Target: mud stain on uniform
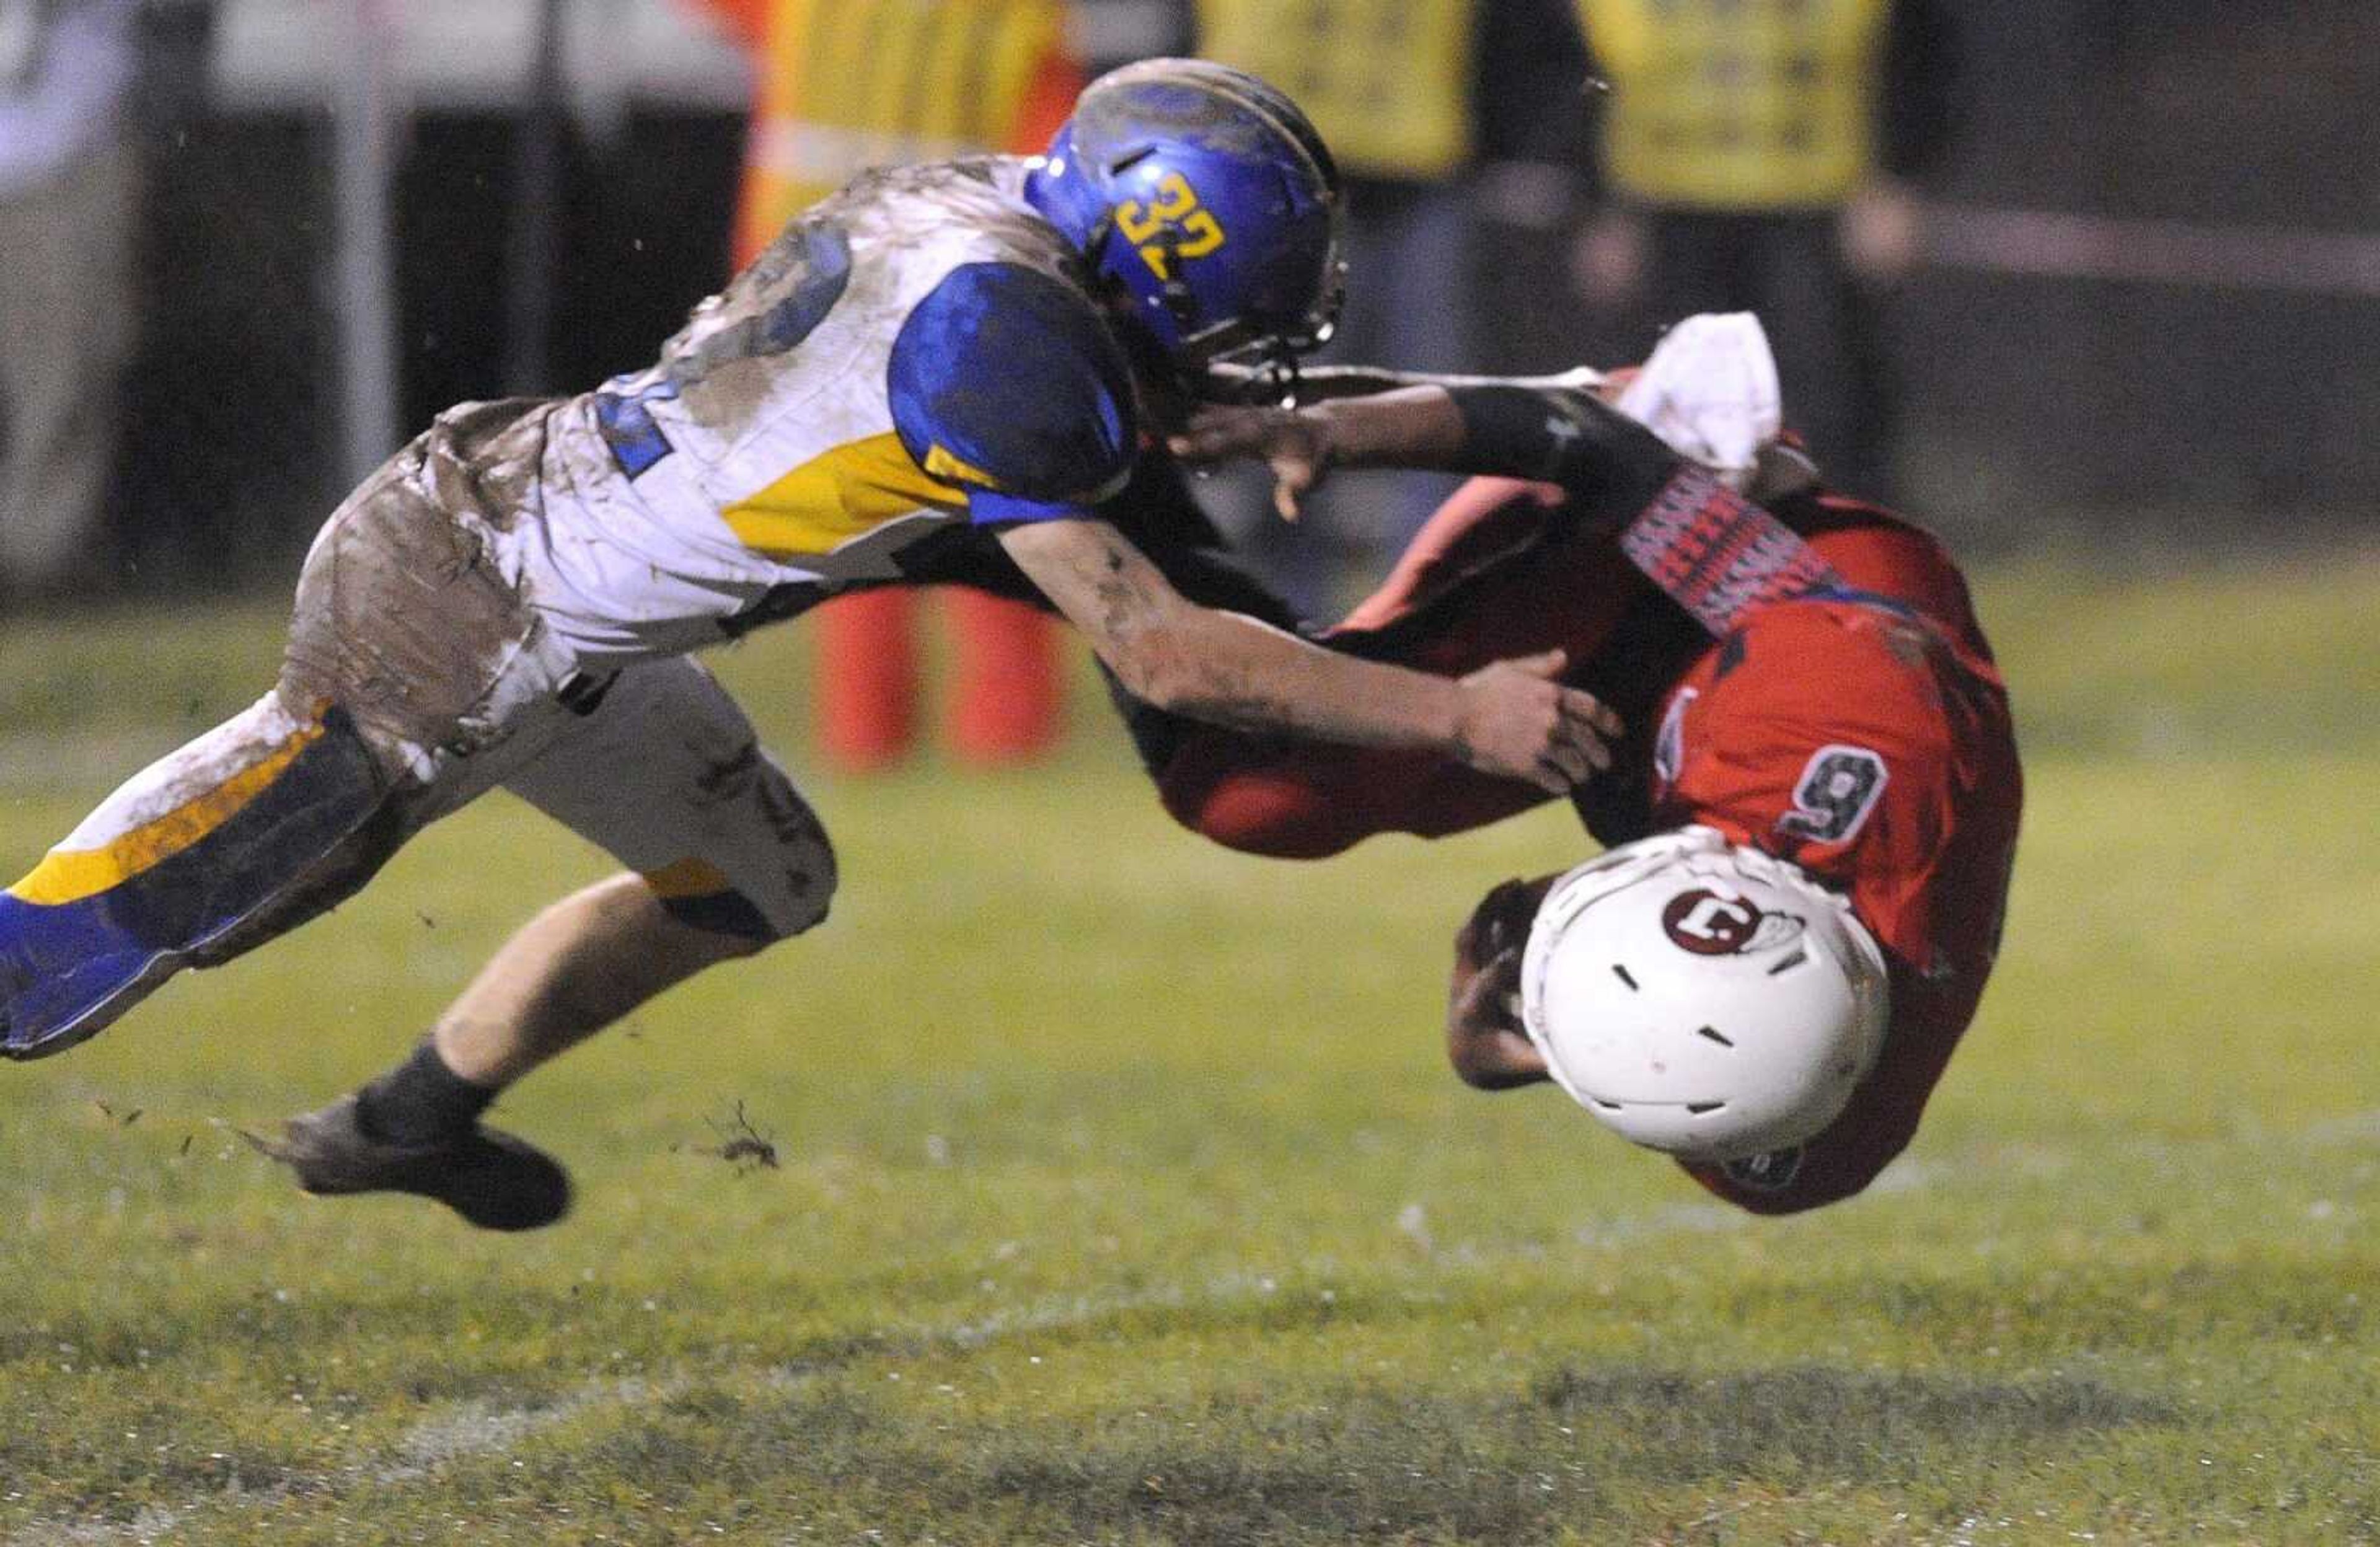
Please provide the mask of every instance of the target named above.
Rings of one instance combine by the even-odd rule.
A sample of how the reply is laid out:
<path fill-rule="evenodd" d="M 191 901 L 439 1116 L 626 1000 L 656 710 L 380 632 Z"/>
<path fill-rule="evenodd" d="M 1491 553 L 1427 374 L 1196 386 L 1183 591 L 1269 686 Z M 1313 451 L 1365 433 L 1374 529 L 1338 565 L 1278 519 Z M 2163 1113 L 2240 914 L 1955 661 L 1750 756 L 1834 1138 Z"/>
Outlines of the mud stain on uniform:
<path fill-rule="evenodd" d="M 327 700 L 344 708 L 394 777 L 401 772 L 407 748 L 469 752 L 502 730 L 475 713 L 538 627 L 534 613 L 492 561 L 488 535 L 532 509 L 549 405 L 515 399 L 509 403 L 468 405 L 444 416 L 363 485 L 331 518 L 301 571 L 279 692 L 293 714 Z"/>

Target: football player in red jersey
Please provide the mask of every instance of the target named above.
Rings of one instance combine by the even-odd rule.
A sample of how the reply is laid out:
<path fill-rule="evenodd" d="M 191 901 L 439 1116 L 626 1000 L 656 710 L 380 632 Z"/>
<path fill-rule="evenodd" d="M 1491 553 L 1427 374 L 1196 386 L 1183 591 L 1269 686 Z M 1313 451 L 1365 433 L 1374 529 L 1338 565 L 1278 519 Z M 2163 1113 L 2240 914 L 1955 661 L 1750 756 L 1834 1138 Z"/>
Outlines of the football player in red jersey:
<path fill-rule="evenodd" d="M 1805 465 L 1772 447 L 1739 468 L 1759 505 L 1608 406 L 1581 382 L 1412 385 L 1301 409 L 1219 410 L 1173 445 L 1186 457 L 1265 457 L 1290 499 L 1331 466 L 1423 466 L 1477 474 L 1419 535 L 1384 587 L 1323 640 L 1336 648 L 1447 674 L 1511 655 L 1562 651 L 1569 682 L 1593 692 L 1629 722 L 1612 763 L 1572 798 L 1607 855 L 1571 872 L 1492 889 L 1459 934 L 1446 1031 L 1451 1063 L 1468 1084 L 1492 1090 L 1554 1078 L 1610 1127 L 1674 1155 L 1712 1192 L 1757 1213 L 1794 1212 L 1858 1193 L 1903 1149 L 1980 999 L 1998 944 L 2022 784 L 2004 688 L 1959 571 L 1935 538 L 1886 510 L 1820 489 Z M 1318 859 L 1382 831 L 1441 836 L 1512 814 L 1547 797 L 1427 756 L 1266 739 L 1201 726 L 1178 737 L 1146 737 L 1168 809 L 1194 831 L 1249 853 Z M 1361 375 L 1319 384 L 1326 391 L 1391 386 Z"/>

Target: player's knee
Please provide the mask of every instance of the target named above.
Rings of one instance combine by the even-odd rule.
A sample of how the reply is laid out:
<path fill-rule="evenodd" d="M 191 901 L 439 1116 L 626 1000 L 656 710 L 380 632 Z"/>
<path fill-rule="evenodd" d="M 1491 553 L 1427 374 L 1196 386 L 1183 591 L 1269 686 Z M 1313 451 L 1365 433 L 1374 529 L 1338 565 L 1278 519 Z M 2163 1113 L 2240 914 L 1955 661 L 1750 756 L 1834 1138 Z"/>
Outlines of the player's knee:
<path fill-rule="evenodd" d="M 725 955 L 748 956 L 817 927 L 827 917 L 839 878 L 835 853 L 824 829 L 784 776 L 771 764 L 765 776 L 766 836 L 752 835 L 748 848 L 720 862 L 695 856 L 643 876 L 665 913 L 679 922 L 719 937 Z"/>
<path fill-rule="evenodd" d="M 723 959 L 751 956 L 813 926 L 824 916 L 823 905 L 813 908 L 786 905 L 783 899 L 760 900 L 747 890 L 732 887 L 674 895 L 654 886 L 661 910 L 674 922 L 710 937 L 717 955 Z"/>
<path fill-rule="evenodd" d="M 663 912 L 677 922 L 716 937 L 721 954 L 728 957 L 747 956 L 815 928 L 827 915 L 834 886 L 831 850 L 822 852 L 788 870 L 782 884 L 720 887 L 691 892 L 674 892 L 649 878 Z"/>
<path fill-rule="evenodd" d="M 823 832 L 818 833 L 815 844 L 807 844 L 784 857 L 789 907 L 785 909 L 779 938 L 788 938 L 808 932 L 825 921 L 839 881 L 834 853 Z"/>
<path fill-rule="evenodd" d="M 839 882 L 838 861 L 832 842 L 820 820 L 783 772 L 769 761 L 763 786 L 764 802 L 775 837 L 773 866 L 781 890 L 777 915 L 783 939 L 805 932 L 825 921 Z"/>

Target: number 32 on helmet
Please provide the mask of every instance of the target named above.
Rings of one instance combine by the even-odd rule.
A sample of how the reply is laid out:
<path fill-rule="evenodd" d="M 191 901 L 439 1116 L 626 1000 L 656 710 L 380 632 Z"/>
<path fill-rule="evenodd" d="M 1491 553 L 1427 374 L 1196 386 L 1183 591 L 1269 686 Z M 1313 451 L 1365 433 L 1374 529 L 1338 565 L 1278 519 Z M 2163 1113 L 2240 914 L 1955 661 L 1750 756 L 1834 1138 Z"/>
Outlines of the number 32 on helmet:
<path fill-rule="evenodd" d="M 1117 207 L 1115 226 L 1125 241 L 1136 246 L 1141 256 L 1160 281 L 1170 281 L 1182 262 L 1211 255 L 1224 245 L 1226 236 L 1211 213 L 1203 207 L 1185 177 L 1178 172 L 1168 176 L 1158 186 L 1154 201 L 1130 201 Z"/>
<path fill-rule="evenodd" d="M 1177 368 L 1191 372 L 1221 360 L 1285 362 L 1328 340 L 1343 296 L 1342 193 L 1339 173 L 1320 136 L 1289 97 L 1251 75 L 1201 60 L 1159 59 L 1127 67 L 1094 80 L 1026 179 L 1026 200 L 1066 236 L 1099 279 L 1123 294 L 1135 326 Z"/>

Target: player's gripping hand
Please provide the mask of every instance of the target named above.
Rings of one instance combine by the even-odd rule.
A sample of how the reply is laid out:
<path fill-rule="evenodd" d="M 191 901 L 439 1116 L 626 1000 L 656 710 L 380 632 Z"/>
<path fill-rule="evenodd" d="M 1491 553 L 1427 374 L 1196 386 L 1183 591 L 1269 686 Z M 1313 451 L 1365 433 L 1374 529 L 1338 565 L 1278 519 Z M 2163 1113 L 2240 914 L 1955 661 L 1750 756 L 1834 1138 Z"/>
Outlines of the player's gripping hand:
<path fill-rule="evenodd" d="M 1488 892 L 1457 936 L 1446 1024 L 1448 1057 L 1458 1076 L 1477 1089 L 1499 1090 L 1536 1082 L 1548 1078 L 1542 1057 L 1526 1037 L 1519 1017 L 1520 972 L 1527 935 L 1536 912 L 1555 876 L 1532 882 L 1506 881 Z"/>
<path fill-rule="evenodd" d="M 1295 519 L 1300 501 L 1335 467 L 1387 467 L 1452 471 L 1485 469 L 1470 466 L 1468 420 L 1447 385 L 1428 381 L 1370 395 L 1329 400 L 1305 408 L 1208 407 L 1167 437 L 1167 448 L 1182 459 L 1202 464 L 1244 457 L 1265 460 L 1275 475 L 1275 506 L 1285 519 Z"/>
<path fill-rule="evenodd" d="M 1468 979 L 1502 958 L 1510 957 L 1512 964 L 1509 987 L 1517 989 L 1518 961 L 1544 898 L 1555 875 L 1530 881 L 1510 879 L 1496 885 L 1482 898 L 1459 932 L 1455 942 L 1457 978 Z M 1504 1017 L 1507 1024 L 1518 1029 L 1517 1012 Z"/>
<path fill-rule="evenodd" d="M 1565 652 L 1556 651 L 1498 662 L 1459 679 L 1460 703 L 1455 754 L 1464 764 L 1490 774 L 1520 780 L 1554 794 L 1564 794 L 1611 765 L 1609 743 L 1623 732 L 1620 717 L 1592 696 L 1555 681 L 1568 664 Z"/>
<path fill-rule="evenodd" d="M 1274 474 L 1274 506 L 1283 520 L 1293 522 L 1298 518 L 1302 501 L 1322 483 L 1332 464 L 1333 438 L 1330 420 L 1319 412 L 1267 407 L 1208 407 L 1197 411 L 1184 427 L 1167 438 L 1168 450 L 1186 462 L 1203 466 L 1241 459 L 1263 460 Z"/>

